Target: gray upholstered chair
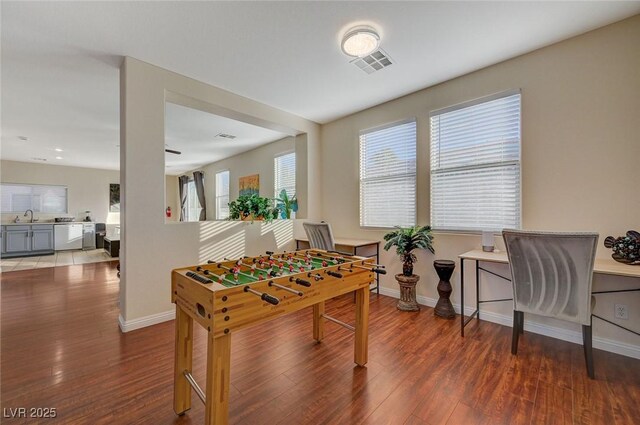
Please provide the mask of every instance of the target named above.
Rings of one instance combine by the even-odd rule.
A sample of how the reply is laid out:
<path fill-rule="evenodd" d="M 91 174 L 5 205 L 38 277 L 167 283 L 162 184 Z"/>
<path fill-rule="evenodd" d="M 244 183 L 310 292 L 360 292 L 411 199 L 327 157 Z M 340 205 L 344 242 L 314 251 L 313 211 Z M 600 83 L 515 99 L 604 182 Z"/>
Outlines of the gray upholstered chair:
<path fill-rule="evenodd" d="M 309 241 L 310 248 L 315 249 L 320 249 L 328 251 L 335 251 L 335 244 L 330 224 L 324 222 L 316 223 L 308 222 L 304 222 L 303 225 Z"/>
<path fill-rule="evenodd" d="M 524 313 L 528 313 L 555 318 L 581 324 L 583 336 L 583 346 L 588 376 L 594 378 L 591 319 L 593 303 L 591 292 L 593 270 L 598 237 L 598 233 L 563 233 L 504 230 L 503 235 L 511 269 L 514 298 L 514 310 L 512 348 L 512 354 L 517 354 L 517 350 L 519 334 L 523 332 L 524 320 Z"/>

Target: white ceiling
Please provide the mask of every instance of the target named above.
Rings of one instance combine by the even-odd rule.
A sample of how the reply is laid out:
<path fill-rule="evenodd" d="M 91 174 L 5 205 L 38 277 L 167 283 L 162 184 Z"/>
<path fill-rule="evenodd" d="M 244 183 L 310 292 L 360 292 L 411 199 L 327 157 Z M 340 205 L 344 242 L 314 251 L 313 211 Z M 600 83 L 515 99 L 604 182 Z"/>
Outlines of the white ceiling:
<path fill-rule="evenodd" d="M 204 165 L 253 149 L 261 145 L 285 138 L 289 135 L 228 118 L 170 103 L 167 103 L 165 109 L 165 140 L 166 148 L 181 151 L 180 155 L 165 153 L 165 160 L 166 174 L 171 175 L 178 175 L 199 168 Z M 234 139 L 215 137 L 220 133 L 236 136 Z"/>
<path fill-rule="evenodd" d="M 2 2 L 2 158 L 25 161 L 41 156 L 50 163 L 118 169 L 119 119 L 119 65 L 124 54 L 140 59 L 301 116 L 323 123 L 639 13 L 640 2 L 363 2 L 39 2 Z M 382 46 L 396 63 L 390 67 L 369 76 L 357 68 L 339 51 L 340 36 L 351 24 L 366 23 L 380 29 Z M 56 160 L 55 146 L 63 149 L 61 160 Z M 17 140 L 20 135 L 30 137 L 27 142 Z"/>

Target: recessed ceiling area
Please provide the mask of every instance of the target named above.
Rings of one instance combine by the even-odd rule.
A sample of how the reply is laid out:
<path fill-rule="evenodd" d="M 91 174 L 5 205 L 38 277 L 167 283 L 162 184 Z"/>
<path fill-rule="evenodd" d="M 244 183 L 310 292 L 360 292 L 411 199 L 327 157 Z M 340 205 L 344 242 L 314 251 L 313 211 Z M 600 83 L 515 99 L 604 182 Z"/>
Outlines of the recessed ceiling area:
<path fill-rule="evenodd" d="M 165 153 L 165 166 L 167 175 L 179 175 L 184 173 L 258 147 L 284 138 L 289 135 L 261 127 L 202 111 L 166 102 L 165 113 L 165 148 L 180 151 L 181 155 Z M 236 136 L 233 138 L 223 136 Z"/>
<path fill-rule="evenodd" d="M 45 158 L 47 163 L 114 169 L 119 168 L 119 67 L 123 57 L 128 55 L 322 124 L 387 101 L 640 13 L 640 2 L 510 2 L 403 2 L 400 7 L 397 2 L 173 2 L 1 2 L 2 158 L 20 161 L 41 162 L 30 158 Z M 356 25 L 372 25 L 380 34 L 380 46 L 393 60 L 393 65 L 370 74 L 353 65 L 340 48 L 344 32 Z"/>

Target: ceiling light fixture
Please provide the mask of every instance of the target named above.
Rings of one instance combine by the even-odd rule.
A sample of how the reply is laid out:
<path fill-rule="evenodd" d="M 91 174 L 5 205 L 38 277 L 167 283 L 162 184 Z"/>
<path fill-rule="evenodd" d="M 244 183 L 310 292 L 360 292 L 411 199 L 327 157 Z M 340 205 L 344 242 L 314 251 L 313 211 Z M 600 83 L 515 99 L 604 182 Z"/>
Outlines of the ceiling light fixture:
<path fill-rule="evenodd" d="M 60 148 L 55 148 L 54 150 L 57 152 L 62 152 L 64 151 Z"/>
<path fill-rule="evenodd" d="M 60 156 L 59 156 L 54 157 L 58 160 L 60 160 L 64 158 Z"/>
<path fill-rule="evenodd" d="M 363 25 L 354 27 L 348 30 L 343 37 L 341 45 L 341 49 L 346 55 L 354 57 L 363 57 L 368 55 L 378 48 L 380 41 L 380 37 L 377 31 L 372 27 Z"/>

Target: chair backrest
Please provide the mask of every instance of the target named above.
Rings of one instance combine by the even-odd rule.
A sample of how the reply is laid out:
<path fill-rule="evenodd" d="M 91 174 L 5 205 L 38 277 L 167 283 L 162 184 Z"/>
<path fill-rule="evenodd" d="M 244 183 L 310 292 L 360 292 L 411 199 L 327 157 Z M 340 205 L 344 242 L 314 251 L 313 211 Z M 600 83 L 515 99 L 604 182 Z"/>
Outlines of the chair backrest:
<path fill-rule="evenodd" d="M 304 222 L 303 226 L 309 240 L 310 248 L 327 250 L 328 251 L 335 251 L 335 245 L 333 236 L 330 225 L 324 222 L 318 223 Z"/>
<path fill-rule="evenodd" d="M 502 230 L 511 270 L 514 296 L 514 310 L 557 318 L 586 325 L 590 325 L 592 277 L 598 238 L 598 233 L 567 233 Z"/>

